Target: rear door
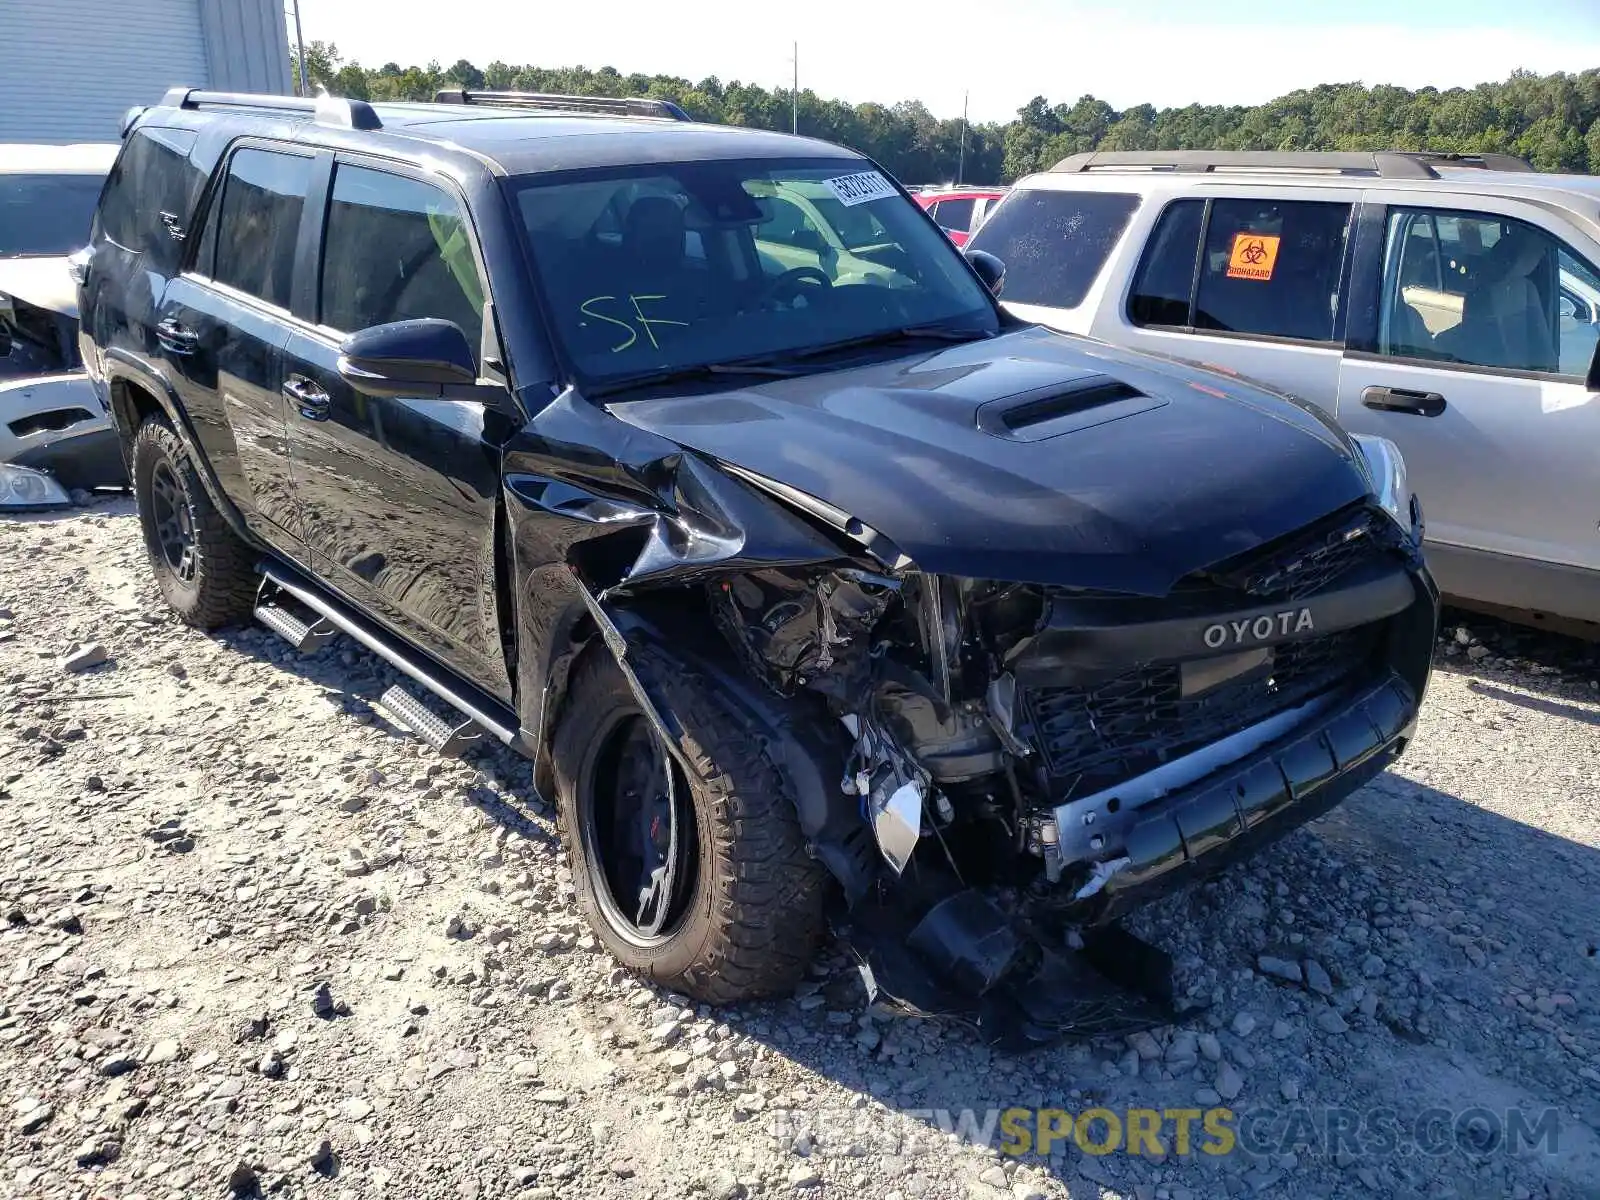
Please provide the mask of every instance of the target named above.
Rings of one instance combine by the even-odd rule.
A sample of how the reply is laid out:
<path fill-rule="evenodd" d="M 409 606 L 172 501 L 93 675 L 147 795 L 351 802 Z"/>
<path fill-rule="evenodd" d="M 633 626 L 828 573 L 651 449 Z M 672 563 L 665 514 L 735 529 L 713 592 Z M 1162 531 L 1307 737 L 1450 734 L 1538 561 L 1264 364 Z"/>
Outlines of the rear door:
<path fill-rule="evenodd" d="M 341 155 L 326 182 L 326 222 L 320 233 L 320 281 L 296 301 L 303 318 L 286 344 L 283 389 L 289 408 L 289 437 L 304 533 L 316 570 L 335 587 L 436 657 L 504 701 L 512 698 L 502 645 L 496 585 L 496 508 L 500 479 L 500 449 L 518 422 L 479 402 L 377 398 L 350 388 L 336 370 L 342 340 L 347 334 L 392 321 L 429 317 L 454 321 L 478 347 L 484 331 L 484 276 L 463 199 L 442 181 L 383 162 Z"/>
<path fill-rule="evenodd" d="M 1584 383 L 1595 344 L 1594 327 L 1563 307 L 1563 292 L 1576 293 L 1596 277 L 1600 245 L 1537 206 L 1494 197 L 1441 197 L 1413 192 L 1373 190 L 1363 224 L 1351 342 L 1340 371 L 1338 418 L 1349 431 L 1387 436 L 1400 446 L 1425 513 L 1429 542 L 1439 546 L 1600 570 L 1600 399 Z"/>
<path fill-rule="evenodd" d="M 1259 381 L 1333 411 L 1336 405 L 1345 319 L 1344 293 L 1356 196 L 1322 189 L 1285 187 L 1249 194 L 1190 196 L 1170 200 L 1157 219 L 1121 302 L 1109 296 L 1094 317 L 1088 332 L 1116 344 L 1187 359 Z"/>
<path fill-rule="evenodd" d="M 976 199 L 969 195 L 943 198 L 934 204 L 931 211 L 935 221 L 958 247 L 966 244 L 974 223 Z"/>
<path fill-rule="evenodd" d="M 282 350 L 290 334 L 293 276 L 314 161 L 312 152 L 267 144 L 244 143 L 233 150 L 211 196 L 198 247 L 187 271 L 167 285 L 153 325 L 159 354 L 189 416 L 209 462 L 253 533 L 292 558 L 301 555 L 301 533 L 286 440 L 286 411 L 282 393 Z"/>

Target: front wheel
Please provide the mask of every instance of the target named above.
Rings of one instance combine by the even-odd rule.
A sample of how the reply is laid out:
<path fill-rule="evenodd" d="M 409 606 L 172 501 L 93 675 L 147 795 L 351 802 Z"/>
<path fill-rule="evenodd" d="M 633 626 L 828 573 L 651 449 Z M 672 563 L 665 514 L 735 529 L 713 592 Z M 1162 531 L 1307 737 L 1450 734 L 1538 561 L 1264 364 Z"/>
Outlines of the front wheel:
<path fill-rule="evenodd" d="M 212 503 L 183 442 L 163 418 L 151 417 L 139 427 L 132 444 L 132 480 L 147 552 L 157 584 L 166 602 L 187 624 L 209 630 L 250 618 L 258 581 L 250 551 Z"/>
<path fill-rule="evenodd" d="M 800 981 L 822 938 L 826 874 L 807 853 L 794 808 L 783 781 L 740 716 L 690 673 L 674 676 L 667 697 L 686 735 L 681 748 L 693 769 L 688 773 L 668 751 L 614 661 L 602 652 L 588 655 L 576 672 L 552 749 L 559 804 L 580 908 L 610 952 L 628 969 L 707 1003 L 724 1004 L 788 992 Z"/>

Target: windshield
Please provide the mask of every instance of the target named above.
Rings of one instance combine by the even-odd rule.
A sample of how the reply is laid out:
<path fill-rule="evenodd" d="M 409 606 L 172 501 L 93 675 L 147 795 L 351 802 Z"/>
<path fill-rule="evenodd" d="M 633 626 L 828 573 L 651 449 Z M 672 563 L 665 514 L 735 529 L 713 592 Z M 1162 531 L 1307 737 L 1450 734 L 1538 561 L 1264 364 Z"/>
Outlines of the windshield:
<path fill-rule="evenodd" d="M 65 256 L 89 243 L 91 221 L 103 182 L 103 176 L 88 174 L 0 174 L 0 256 Z"/>
<path fill-rule="evenodd" d="M 993 304 L 966 264 L 916 206 L 876 171 L 863 171 L 859 160 L 779 160 L 662 164 L 514 180 L 510 184 L 558 337 L 585 380 L 607 381 L 753 357 L 779 356 L 910 327 L 945 326 L 990 334 L 999 325 Z"/>

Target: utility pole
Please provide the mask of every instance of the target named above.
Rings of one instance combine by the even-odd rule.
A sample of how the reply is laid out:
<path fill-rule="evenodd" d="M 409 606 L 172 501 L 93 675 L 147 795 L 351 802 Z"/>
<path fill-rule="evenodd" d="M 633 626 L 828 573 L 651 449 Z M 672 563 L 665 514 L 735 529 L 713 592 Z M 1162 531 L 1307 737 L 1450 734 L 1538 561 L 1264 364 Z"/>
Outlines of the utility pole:
<path fill-rule="evenodd" d="M 797 134 L 798 130 L 798 44 L 796 40 L 793 44 L 792 63 L 793 67 L 793 80 L 791 94 L 791 119 L 792 125 L 791 130 L 792 134 Z"/>
<path fill-rule="evenodd" d="M 301 22 L 300 7 L 300 0 L 293 0 L 293 5 L 296 39 L 298 51 L 298 95 L 303 96 L 309 95 L 305 51 Z"/>
<path fill-rule="evenodd" d="M 967 133 L 968 121 L 968 93 L 964 91 L 963 112 L 958 159 L 958 170 L 956 180 L 958 186 L 963 182 L 965 137 Z"/>

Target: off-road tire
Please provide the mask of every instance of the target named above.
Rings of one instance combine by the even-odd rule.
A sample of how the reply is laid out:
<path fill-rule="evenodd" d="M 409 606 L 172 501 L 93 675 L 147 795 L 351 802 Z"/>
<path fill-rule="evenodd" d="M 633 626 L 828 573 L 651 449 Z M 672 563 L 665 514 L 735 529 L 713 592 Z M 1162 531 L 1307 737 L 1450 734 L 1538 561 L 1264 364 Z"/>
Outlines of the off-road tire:
<path fill-rule="evenodd" d="M 254 564 L 256 558 L 216 509 L 183 442 L 163 418 L 151 416 L 139 427 L 132 441 L 132 479 L 145 545 L 155 579 L 165 601 L 186 624 L 208 631 L 250 619 L 259 580 Z M 172 470 L 187 507 L 195 558 L 193 578 L 187 581 L 179 577 L 163 554 L 157 532 L 151 479 L 163 463 Z"/>
<path fill-rule="evenodd" d="M 720 699 L 711 683 L 679 667 L 663 684 L 666 699 L 685 734 L 681 747 L 693 769 L 688 780 L 699 839 L 696 891 L 680 924 L 666 941 L 644 948 L 624 938 L 611 926 L 596 897 L 596 884 L 579 835 L 578 788 L 589 785 L 603 747 L 597 732 L 608 727 L 622 710 L 637 713 L 640 707 L 627 681 L 607 650 L 588 653 L 574 672 L 565 710 L 553 739 L 552 755 L 559 807 L 580 909 L 608 950 L 629 970 L 704 1002 L 721 1005 L 791 992 L 803 976 L 823 937 L 827 875 L 808 854 L 791 798 L 758 737 L 736 710 Z"/>

